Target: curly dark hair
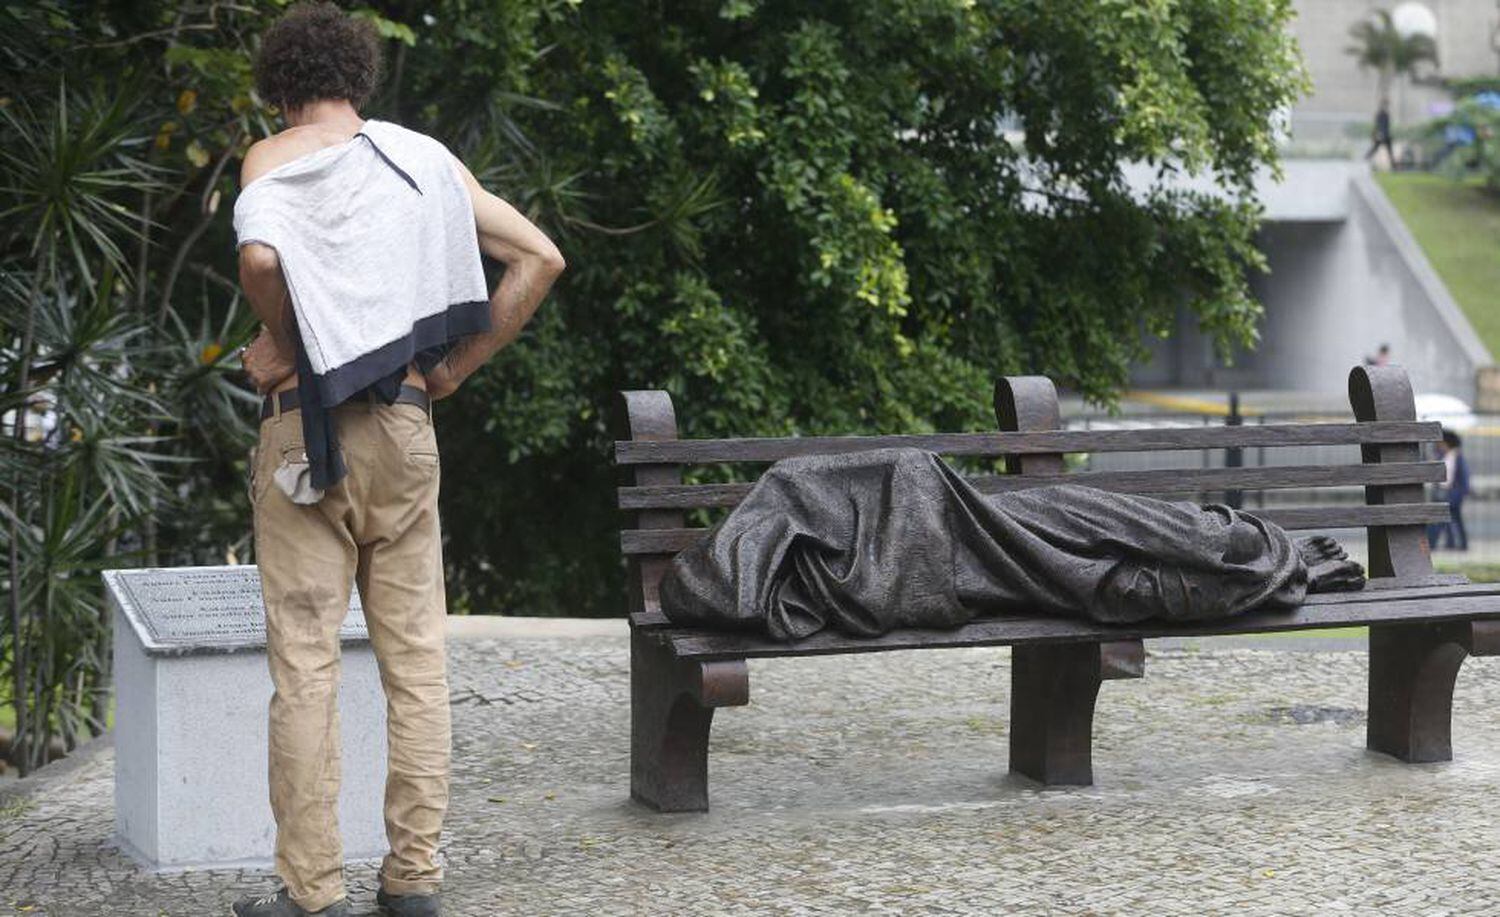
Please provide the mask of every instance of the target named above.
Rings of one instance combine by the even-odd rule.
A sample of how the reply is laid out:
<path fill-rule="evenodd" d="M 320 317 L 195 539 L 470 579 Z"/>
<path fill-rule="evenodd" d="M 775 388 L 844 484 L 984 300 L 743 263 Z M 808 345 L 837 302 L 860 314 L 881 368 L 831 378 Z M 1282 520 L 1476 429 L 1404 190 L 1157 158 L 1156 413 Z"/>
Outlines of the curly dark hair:
<path fill-rule="evenodd" d="M 286 111 L 312 101 L 348 99 L 357 109 L 369 98 L 378 82 L 382 64 L 381 42 L 371 22 L 349 15 L 333 3 L 320 0 L 295 4 L 264 33 L 254 67 L 255 86 L 262 98 Z"/>

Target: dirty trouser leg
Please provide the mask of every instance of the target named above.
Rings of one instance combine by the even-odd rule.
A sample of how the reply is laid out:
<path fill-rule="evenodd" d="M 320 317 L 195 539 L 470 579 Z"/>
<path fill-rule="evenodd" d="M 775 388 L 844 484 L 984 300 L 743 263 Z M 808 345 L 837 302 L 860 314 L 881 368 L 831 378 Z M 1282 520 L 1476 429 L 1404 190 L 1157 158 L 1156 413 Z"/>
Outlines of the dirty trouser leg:
<path fill-rule="evenodd" d="M 422 409 L 408 404 L 376 409 L 340 428 L 354 438 L 358 453 L 370 464 L 370 480 L 355 532 L 359 545 L 357 578 L 371 640 L 387 698 L 389 763 L 384 808 L 390 851 L 382 865 L 379 882 L 387 892 L 398 895 L 435 892 L 443 876 L 435 858 L 449 794 L 450 714 L 445 657 L 445 601 L 437 501 L 439 485 L 438 456 L 431 420 Z"/>
<path fill-rule="evenodd" d="M 337 697 L 340 668 L 339 627 L 346 614 L 356 563 L 356 545 L 343 520 L 347 501 L 342 484 L 330 490 L 319 505 L 294 505 L 270 478 L 282 458 L 303 459 L 300 416 L 294 412 L 263 421 L 251 491 L 254 504 L 254 537 L 266 610 L 269 667 L 274 688 L 269 715 L 269 760 L 270 800 L 277 827 L 275 867 L 297 905 L 309 911 L 320 910 L 344 897 L 341 840 L 337 816 L 340 776 L 340 746 Z"/>

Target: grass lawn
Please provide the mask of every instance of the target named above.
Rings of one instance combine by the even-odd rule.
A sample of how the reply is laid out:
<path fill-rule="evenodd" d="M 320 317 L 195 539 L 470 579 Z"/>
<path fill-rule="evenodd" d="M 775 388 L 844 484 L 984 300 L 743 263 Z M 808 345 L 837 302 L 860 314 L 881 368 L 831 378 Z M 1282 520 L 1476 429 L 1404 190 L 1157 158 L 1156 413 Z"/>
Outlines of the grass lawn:
<path fill-rule="evenodd" d="M 1492 354 L 1500 355 L 1500 304 L 1495 299 L 1500 286 L 1500 197 L 1485 191 L 1477 181 L 1465 182 L 1425 173 L 1376 173 L 1376 178 L 1435 269 Z"/>
<path fill-rule="evenodd" d="M 1500 582 L 1500 562 L 1456 562 L 1439 560 L 1435 563 L 1435 567 L 1439 572 L 1450 573 L 1460 573 L 1466 576 L 1474 583 L 1491 583 Z"/>

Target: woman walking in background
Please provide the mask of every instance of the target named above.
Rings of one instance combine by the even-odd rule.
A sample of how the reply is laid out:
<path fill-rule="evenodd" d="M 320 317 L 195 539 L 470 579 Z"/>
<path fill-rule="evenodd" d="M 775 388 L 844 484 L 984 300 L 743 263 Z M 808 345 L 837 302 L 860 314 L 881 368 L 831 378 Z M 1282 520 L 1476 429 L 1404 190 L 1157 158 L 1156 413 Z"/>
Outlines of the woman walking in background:
<path fill-rule="evenodd" d="M 1446 471 L 1441 493 L 1450 508 L 1450 520 L 1445 523 L 1437 523 L 1429 527 L 1428 536 L 1429 546 L 1437 549 L 1441 536 L 1445 547 L 1463 551 L 1468 549 L 1467 535 L 1462 513 L 1464 502 L 1470 490 L 1470 474 L 1468 465 L 1463 455 L 1461 438 L 1452 430 L 1444 430 L 1442 440 L 1437 447 L 1439 456 L 1445 464 Z"/>

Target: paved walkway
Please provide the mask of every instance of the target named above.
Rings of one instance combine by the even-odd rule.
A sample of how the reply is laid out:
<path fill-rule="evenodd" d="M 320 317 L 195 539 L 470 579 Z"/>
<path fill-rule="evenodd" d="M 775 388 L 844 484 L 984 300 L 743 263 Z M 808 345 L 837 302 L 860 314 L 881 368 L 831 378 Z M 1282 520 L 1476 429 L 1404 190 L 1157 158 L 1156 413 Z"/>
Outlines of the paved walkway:
<path fill-rule="evenodd" d="M 1364 655 L 1285 638 L 1262 645 L 1315 651 L 1289 652 L 1203 642 L 1154 647 L 1144 681 L 1106 683 L 1101 694 L 1095 738 L 1097 787 L 1048 791 L 1005 775 L 1008 654 L 1002 650 L 946 650 L 752 663 L 752 706 L 719 712 L 712 752 L 712 813 L 656 816 L 627 802 L 627 644 L 612 625 L 563 637 L 539 627 L 495 639 L 469 633 L 453 642 L 456 774 L 447 846 L 448 913 L 464 915 L 755 914 L 1444 914 L 1493 913 L 1500 904 L 1500 659 L 1467 661 L 1455 703 L 1456 762 L 1409 767 L 1363 750 Z M 265 873 L 229 871 L 156 876 L 139 870 L 110 846 L 112 755 L 106 747 L 65 773 L 45 775 L 33 791 L 0 811 L 0 911 L 56 915 L 222 915 L 235 895 L 268 887 Z M 349 870 L 357 913 L 371 912 L 373 866 Z"/>

